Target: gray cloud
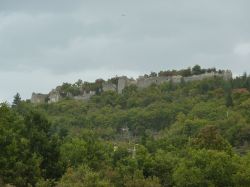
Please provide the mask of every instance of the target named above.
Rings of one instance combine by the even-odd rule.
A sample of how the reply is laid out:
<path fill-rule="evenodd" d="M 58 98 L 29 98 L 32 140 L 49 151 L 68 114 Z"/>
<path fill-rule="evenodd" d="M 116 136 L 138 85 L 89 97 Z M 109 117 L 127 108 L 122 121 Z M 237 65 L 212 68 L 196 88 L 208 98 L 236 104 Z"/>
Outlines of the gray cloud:
<path fill-rule="evenodd" d="M 192 0 L 188 1 L 182 0 L 159 0 L 155 1 L 149 0 L 127 1 L 121 0 L 110 0 L 106 1 L 96 0 L 76 0 L 72 1 L 64 0 L 45 0 L 41 1 L 35 0 L 0 0 L 0 74 L 2 78 L 1 84 L 5 84 L 5 77 L 25 74 L 33 80 L 45 85 L 49 82 L 53 82 L 47 89 L 59 83 L 62 76 L 71 80 L 72 74 L 81 75 L 81 73 L 89 75 L 84 79 L 90 80 L 90 74 L 85 72 L 91 72 L 98 78 L 99 72 L 106 72 L 106 77 L 119 73 L 130 72 L 142 73 L 164 69 L 181 68 L 200 64 L 206 67 L 214 67 L 226 69 L 232 69 L 235 74 L 250 70 L 250 33 L 249 14 L 250 0 L 224 0 L 218 1 Z M 42 81 L 41 76 L 50 77 L 50 81 Z M 34 85 L 30 85 L 25 90 L 33 90 Z M 22 85 L 21 81 L 17 80 L 18 85 Z M 36 71 L 43 72 L 37 75 Z M 11 90 L 10 94 L 15 93 Z M 9 88 L 8 84 L 5 89 Z"/>

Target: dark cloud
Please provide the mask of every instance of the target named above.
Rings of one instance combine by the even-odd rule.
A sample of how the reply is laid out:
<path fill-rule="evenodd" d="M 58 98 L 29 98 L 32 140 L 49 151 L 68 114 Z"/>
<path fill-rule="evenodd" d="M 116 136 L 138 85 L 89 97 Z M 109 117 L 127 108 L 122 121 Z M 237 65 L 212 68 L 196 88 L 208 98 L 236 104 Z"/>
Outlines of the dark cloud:
<path fill-rule="evenodd" d="M 214 67 L 226 69 L 232 69 L 235 74 L 250 70 L 250 33 L 249 14 L 250 0 L 224 0 L 218 1 L 192 0 L 188 1 L 182 0 L 160 0 L 156 1 L 148 0 L 130 1 L 119 0 L 97 1 L 89 0 L 76 0 L 72 1 L 64 0 L 45 0 L 41 1 L 35 0 L 0 0 L 0 74 L 13 77 L 16 72 L 20 74 L 29 72 L 44 71 L 39 75 L 49 76 L 52 82 L 59 83 L 62 75 L 70 79 L 72 74 L 80 75 L 87 72 L 97 73 L 96 79 L 99 71 L 109 72 L 105 76 L 113 75 L 117 72 L 133 72 L 142 73 L 164 69 L 181 68 L 198 64 L 208 67 Z M 40 77 L 33 73 L 29 73 L 33 80 L 37 80 L 41 85 Z M 90 79 L 89 75 L 84 79 Z M 6 84 L 2 80 L 0 84 Z M 29 90 L 33 89 L 31 85 Z"/>

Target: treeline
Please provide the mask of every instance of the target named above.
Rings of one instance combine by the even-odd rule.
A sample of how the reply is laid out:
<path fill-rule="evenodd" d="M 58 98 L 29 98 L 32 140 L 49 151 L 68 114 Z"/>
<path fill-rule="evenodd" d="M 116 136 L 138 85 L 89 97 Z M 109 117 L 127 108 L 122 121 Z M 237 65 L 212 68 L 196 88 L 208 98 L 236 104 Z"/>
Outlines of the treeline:
<path fill-rule="evenodd" d="M 35 105 L 22 101 L 19 95 L 16 95 L 12 105 L 1 103 L 0 112 L 0 181 L 0 185 L 11 184 L 18 187 L 29 186 L 85 187 L 98 186 L 130 187 L 185 186 L 217 186 L 250 186 L 250 96 L 250 77 L 245 74 L 230 81 L 225 81 L 219 77 L 200 81 L 176 84 L 171 82 L 160 85 L 154 85 L 142 90 L 134 86 L 126 87 L 121 95 L 114 92 L 104 92 L 92 97 L 89 102 L 83 102 L 67 99 L 51 104 Z"/>
<path fill-rule="evenodd" d="M 156 72 L 152 72 L 148 75 L 149 74 L 145 74 L 144 77 L 157 77 L 155 76 L 164 77 L 178 76 L 188 77 L 194 75 L 200 75 L 206 73 L 216 72 L 221 73 L 224 71 L 222 70 L 216 70 L 216 68 L 200 68 L 202 67 L 198 65 L 194 65 L 196 66 L 185 68 L 187 69 L 175 70 L 169 70 L 161 71 L 157 73 Z"/>

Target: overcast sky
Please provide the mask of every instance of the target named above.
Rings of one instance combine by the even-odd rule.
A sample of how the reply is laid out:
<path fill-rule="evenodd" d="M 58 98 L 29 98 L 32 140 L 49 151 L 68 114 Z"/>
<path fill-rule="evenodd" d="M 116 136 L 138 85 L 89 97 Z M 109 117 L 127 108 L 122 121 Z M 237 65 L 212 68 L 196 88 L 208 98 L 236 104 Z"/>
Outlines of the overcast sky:
<path fill-rule="evenodd" d="M 98 78 L 106 78 L 117 75 L 126 75 L 136 77 L 141 74 L 167 69 L 180 69 L 199 64 L 203 67 L 214 67 L 224 69 L 231 69 L 235 75 L 250 71 L 250 0 L 104 0 L 0 0 L 0 101 L 12 101 L 13 95 L 18 91 L 24 99 L 31 97 L 32 91 L 46 93 L 63 82 L 74 82 L 79 79 L 93 81 Z"/>

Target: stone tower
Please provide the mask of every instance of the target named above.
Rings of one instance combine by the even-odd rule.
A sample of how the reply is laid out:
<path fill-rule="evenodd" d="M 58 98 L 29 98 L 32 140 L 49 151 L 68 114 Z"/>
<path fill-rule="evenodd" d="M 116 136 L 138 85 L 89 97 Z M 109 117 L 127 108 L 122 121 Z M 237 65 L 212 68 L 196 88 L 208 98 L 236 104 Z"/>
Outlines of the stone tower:
<path fill-rule="evenodd" d="M 225 70 L 227 71 L 223 72 L 223 79 L 226 80 L 231 80 L 232 78 L 232 72 L 229 70 Z"/>
<path fill-rule="evenodd" d="M 117 85 L 118 92 L 119 94 L 123 92 L 121 91 L 127 86 L 128 78 L 125 76 L 121 76 L 123 77 L 119 77 L 118 82 L 118 87 Z"/>

